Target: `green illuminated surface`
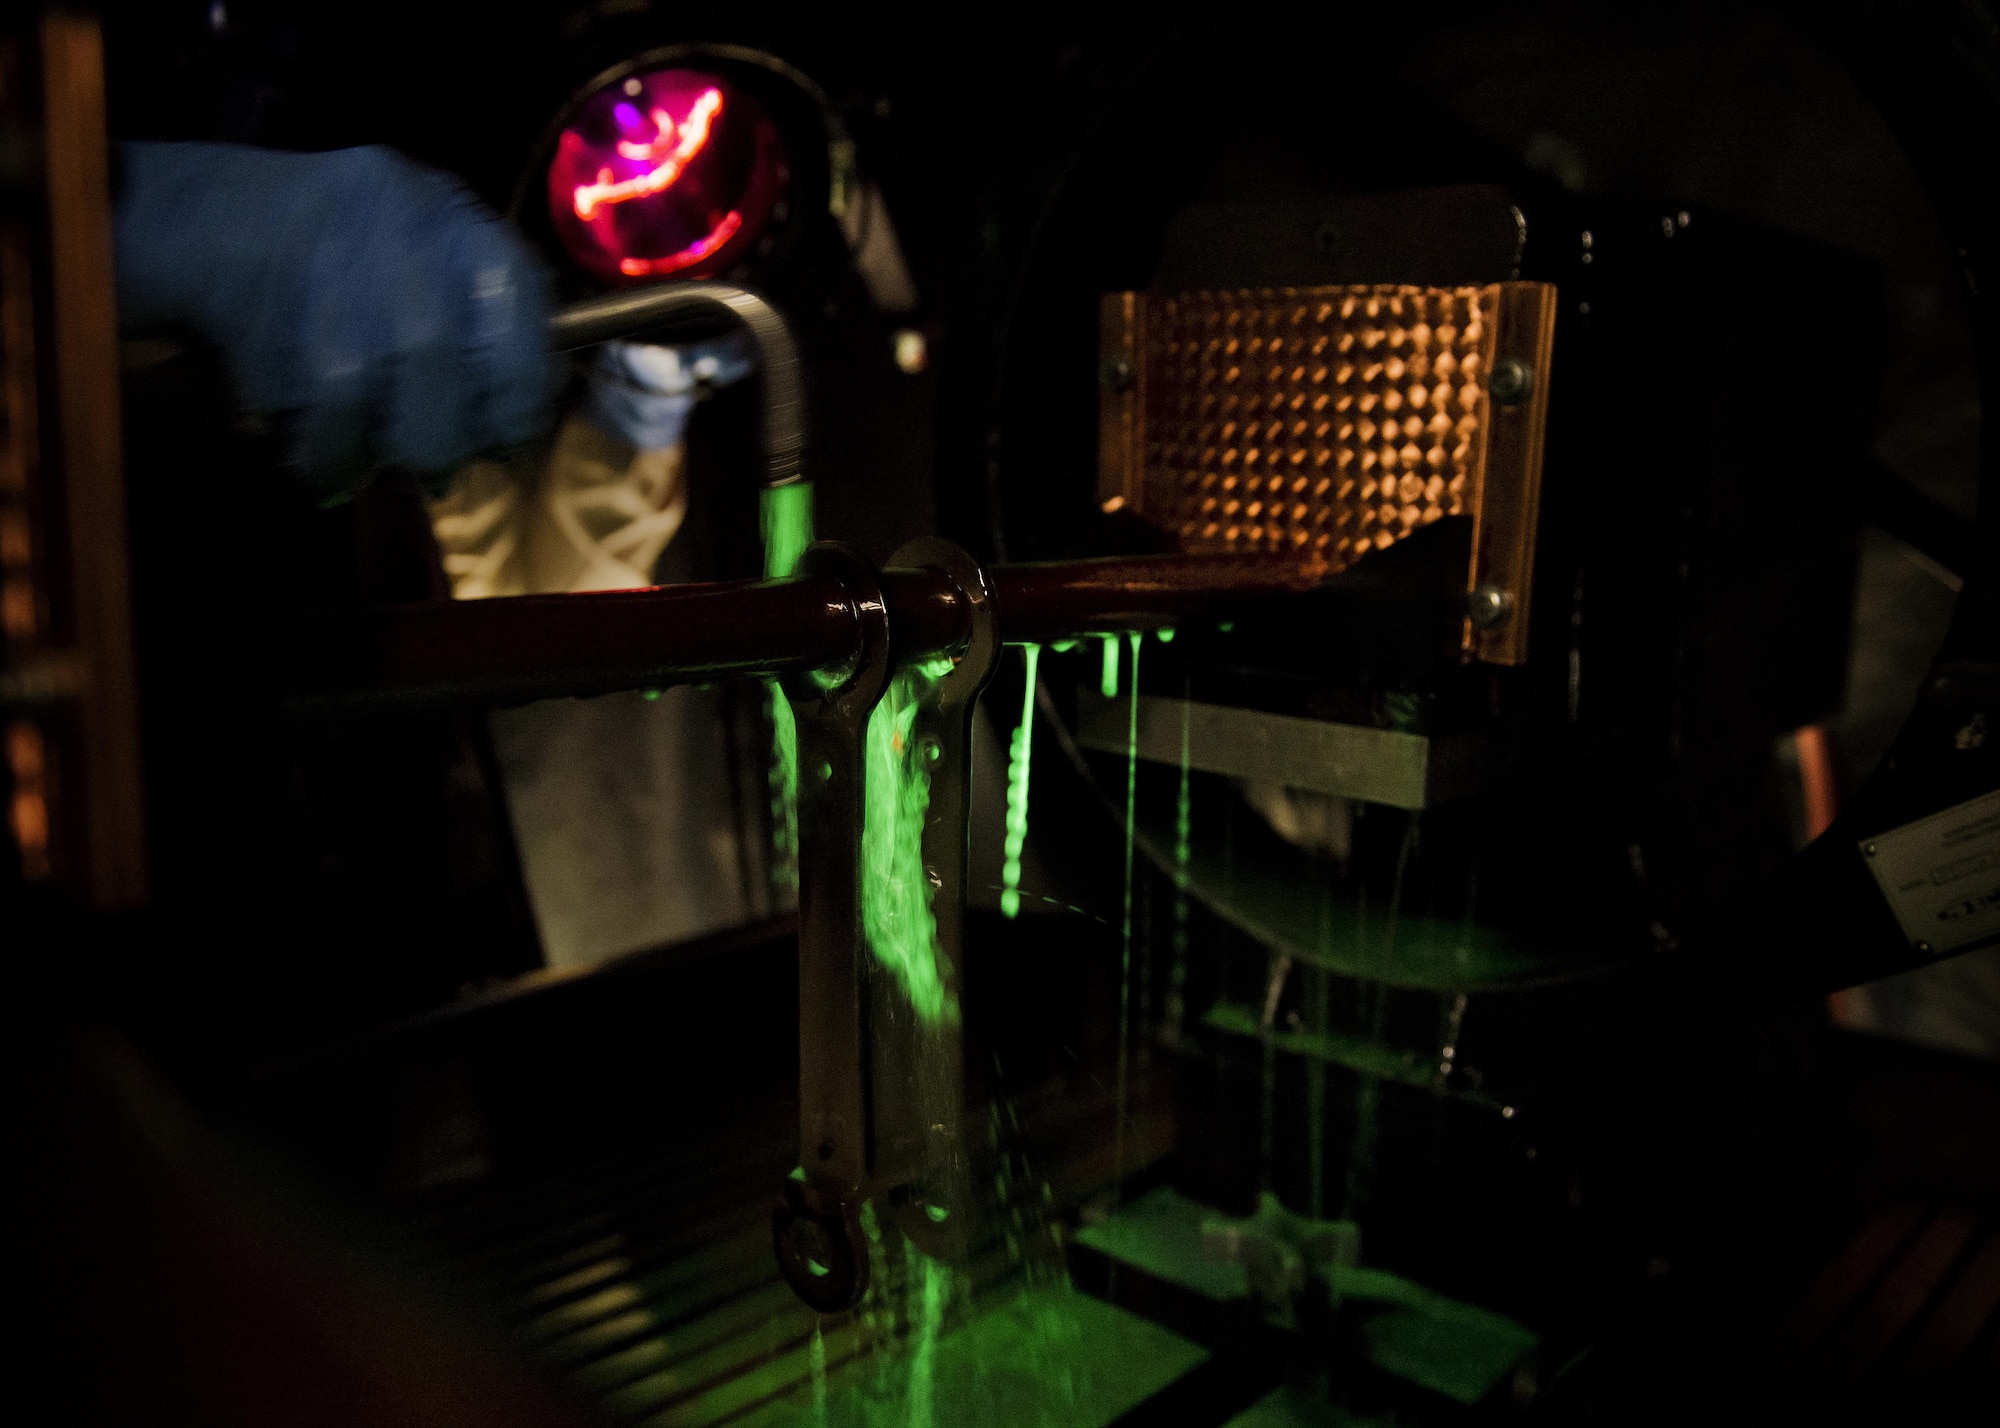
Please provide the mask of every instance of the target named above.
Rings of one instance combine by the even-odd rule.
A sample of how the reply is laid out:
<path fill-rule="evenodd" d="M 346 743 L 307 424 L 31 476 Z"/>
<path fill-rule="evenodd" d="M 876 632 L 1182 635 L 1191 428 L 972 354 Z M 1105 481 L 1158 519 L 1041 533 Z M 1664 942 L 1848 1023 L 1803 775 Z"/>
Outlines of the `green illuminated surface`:
<path fill-rule="evenodd" d="M 931 749 L 917 748 L 913 726 L 922 700 L 952 665 L 941 659 L 897 673 L 870 716 L 867 732 L 862 851 L 862 906 L 864 930 L 877 960 L 893 973 L 921 1022 L 957 1019 L 956 997 L 943 978 L 933 905 L 933 889 L 922 860 L 922 831 L 929 804 Z"/>
<path fill-rule="evenodd" d="M 1221 1301 L 1240 1300 L 1250 1293 L 1246 1272 L 1240 1264 L 1212 1261 L 1202 1251 L 1202 1223 L 1216 1217 L 1216 1211 L 1167 1187 L 1160 1187 L 1124 1206 L 1101 1222 L 1079 1228 L 1074 1237 L 1076 1242 L 1168 1282 Z"/>
<path fill-rule="evenodd" d="M 810 1383 L 801 1383 L 737 1421 L 750 1428 L 826 1423 L 831 1428 L 1098 1428 L 1165 1388 L 1208 1357 L 1205 1351 L 1152 1323 L 1083 1294 L 1056 1286 L 1022 1291 L 943 1332 L 935 1339 L 927 1396 L 921 1403 L 910 1396 L 911 1374 L 880 1373 L 866 1360 L 853 1360 L 829 1375 L 825 1419 L 817 1417 Z"/>
<path fill-rule="evenodd" d="M 1469 1405 L 1485 1397 L 1540 1342 L 1534 1333 L 1509 1318 L 1446 1297 L 1386 1271 L 1356 1266 L 1338 1269 L 1335 1282 L 1344 1299 L 1386 1307 L 1366 1317 L 1361 1329 L 1368 1359 L 1379 1368 Z"/>
<path fill-rule="evenodd" d="M 1027 831 L 1033 720 L 1040 646 L 1028 643 L 1023 647 L 1025 666 L 1025 683 L 1021 718 L 1010 743 L 1005 836 L 1003 854 L 1001 910 L 1009 920 L 1018 915 L 1020 904 L 1019 884 L 1021 872 L 1021 859 Z"/>
<path fill-rule="evenodd" d="M 1384 1269 L 1341 1265 L 1332 1269 L 1334 1288 L 1360 1320 L 1361 1342 L 1368 1361 L 1383 1371 L 1470 1405 L 1487 1396 L 1539 1342 L 1535 1333 L 1505 1316 L 1449 1298 Z M 1077 1232 L 1077 1242 L 1149 1274 L 1224 1302 L 1244 1298 L 1249 1292 L 1247 1274 L 1237 1265 L 1214 1263 L 1204 1255 L 1202 1224 L 1219 1218 L 1214 1211 L 1165 1187 L 1119 1209 L 1102 1222 Z M 1310 1417 L 1249 1419 L 1250 1423 L 1343 1422 Z M 1297 1405 L 1277 1404 L 1270 1411 L 1289 1410 Z"/>
<path fill-rule="evenodd" d="M 1329 1032 L 1274 1029 L 1262 1031 L 1258 1009 L 1236 1003 L 1217 1003 L 1203 1019 L 1204 1025 L 1234 1035 L 1250 1038 L 1268 1037 L 1277 1050 L 1344 1066 L 1371 1076 L 1419 1087 L 1429 1087 L 1434 1079 L 1435 1066 L 1413 1052 L 1400 1050 L 1368 1037 Z"/>
<path fill-rule="evenodd" d="M 1337 894 L 1334 916 L 1328 917 L 1321 885 L 1326 873 L 1313 874 L 1304 855 L 1270 840 L 1231 849 L 1218 837 L 1194 830 L 1186 866 L 1189 883 L 1211 908 L 1264 945 L 1306 963 L 1395 987 L 1466 990 L 1513 984 L 1561 969 L 1561 959 L 1531 951 L 1491 928 L 1401 911 L 1391 947 L 1381 925 L 1366 926 Z M 1149 858 L 1164 870 L 1178 867 L 1174 810 L 1170 804 L 1149 817 L 1143 810 L 1137 840 Z"/>
<path fill-rule="evenodd" d="M 767 684 L 768 709 L 773 729 L 773 752 L 768 778 L 773 845 L 772 880 L 780 895 L 797 893 L 797 745 L 794 713 L 775 680 Z M 766 578 L 790 577 L 814 536 L 812 482 L 798 482 L 763 490 L 760 500 L 760 521 Z"/>
<path fill-rule="evenodd" d="M 1364 1416 L 1352 1414 L 1305 1390 L 1285 1385 L 1275 1390 L 1250 1408 L 1228 1420 L 1224 1428 L 1396 1428 L 1396 1420 L 1389 1416 Z"/>
<path fill-rule="evenodd" d="M 1102 638 L 1102 660 L 1100 680 L 1100 687 L 1103 697 L 1108 699 L 1117 697 L 1119 690 L 1118 636 L 1107 635 Z"/>

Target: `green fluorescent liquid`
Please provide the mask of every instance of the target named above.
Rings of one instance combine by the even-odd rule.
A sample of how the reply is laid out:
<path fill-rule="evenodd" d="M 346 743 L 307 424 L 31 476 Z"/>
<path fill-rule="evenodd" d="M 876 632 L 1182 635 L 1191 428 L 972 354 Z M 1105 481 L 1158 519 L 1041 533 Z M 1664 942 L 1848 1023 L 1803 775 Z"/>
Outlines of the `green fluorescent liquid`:
<path fill-rule="evenodd" d="M 1121 942 L 1121 991 L 1115 1100 L 1116 1105 L 1113 1194 L 1118 1195 L 1122 1183 L 1128 1102 L 1128 1076 L 1133 968 L 1133 933 L 1138 699 L 1139 695 L 1139 655 L 1143 638 L 1135 632 L 1129 636 L 1131 673 L 1128 725 L 1127 778 L 1125 813 L 1124 892 Z"/>
<path fill-rule="evenodd" d="M 829 1421 L 826 1349 L 821 1325 L 815 1321 L 811 1334 L 809 1352 L 809 1369 L 811 1380 L 811 1398 L 812 1420 L 816 1428 L 825 1428 Z"/>
<path fill-rule="evenodd" d="M 870 716 L 865 747 L 862 908 L 864 930 L 877 960 L 895 976 L 921 1024 L 957 1021 L 958 1004 L 941 971 L 932 886 L 922 859 L 922 833 L 930 799 L 931 761 L 937 754 L 936 746 L 916 747 L 914 724 L 922 700 L 951 666 L 950 660 L 937 660 L 898 673 Z"/>
<path fill-rule="evenodd" d="M 1103 697 L 1109 699 L 1117 697 L 1119 690 L 1118 635 L 1105 635 L 1102 640 L 1102 659 L 1100 681 L 1100 690 Z"/>
<path fill-rule="evenodd" d="M 767 684 L 768 709 L 773 731 L 773 752 L 767 779 L 773 846 L 771 881 L 780 903 L 789 902 L 797 890 L 797 748 L 795 716 L 775 679 Z M 799 482 L 763 490 L 759 504 L 765 578 L 785 578 L 794 573 L 801 556 L 814 539 L 812 483 Z"/>
<path fill-rule="evenodd" d="M 1173 961 L 1168 992 L 1167 1023 L 1169 1033 L 1177 1043 L 1185 1030 L 1185 993 L 1189 945 L 1189 867 L 1191 852 L 1190 705 L 1184 689 L 1174 853 Z"/>
<path fill-rule="evenodd" d="M 907 1401 L 907 1428 L 935 1428 L 935 1372 L 938 1340 L 951 1287 L 951 1268 L 919 1252 L 906 1242 L 909 1278 L 915 1287 L 916 1299 Z"/>
<path fill-rule="evenodd" d="M 1011 920 L 1019 914 L 1021 861 L 1027 831 L 1033 720 L 1040 645 L 1024 645 L 1025 681 L 1021 719 L 1014 733 L 1010 748 L 1001 904 L 1002 913 Z"/>
<path fill-rule="evenodd" d="M 786 578 L 794 572 L 802 555 L 814 538 L 813 485 L 809 482 L 796 482 L 787 485 L 767 488 L 762 492 L 760 503 L 760 524 L 764 554 L 764 574 L 767 579 Z"/>

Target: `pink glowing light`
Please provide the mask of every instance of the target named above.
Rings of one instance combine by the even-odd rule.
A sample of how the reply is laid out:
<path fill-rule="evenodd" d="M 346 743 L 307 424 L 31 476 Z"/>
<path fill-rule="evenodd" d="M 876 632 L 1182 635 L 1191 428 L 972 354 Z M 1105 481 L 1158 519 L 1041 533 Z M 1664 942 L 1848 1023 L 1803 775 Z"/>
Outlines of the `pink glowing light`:
<path fill-rule="evenodd" d="M 698 263 L 726 244 L 740 229 L 742 220 L 739 212 L 731 211 L 711 234 L 678 253 L 655 259 L 627 257 L 620 260 L 620 272 L 629 277 L 659 276 L 685 269 Z"/>
<path fill-rule="evenodd" d="M 577 218 L 587 223 L 594 217 L 600 204 L 621 203 L 663 192 L 679 180 L 689 161 L 706 145 L 712 122 L 723 106 L 720 91 L 710 88 L 699 97 L 685 121 L 677 126 L 664 109 L 655 108 L 652 113 L 657 138 L 647 143 L 619 142 L 616 149 L 624 157 L 650 163 L 658 160 L 656 167 L 624 180 L 615 179 L 611 167 L 602 167 L 595 182 L 576 187 L 572 201 Z M 661 160 L 658 151 L 672 142 L 671 151 Z"/>
<path fill-rule="evenodd" d="M 559 137 L 546 175 L 550 222 L 564 248 L 579 265 L 608 282 L 627 282 L 677 274 L 692 276 L 728 271 L 746 256 L 769 247 L 760 242 L 789 186 L 789 165 L 777 130 L 754 96 L 716 74 L 668 68 L 624 77 L 585 99 Z"/>

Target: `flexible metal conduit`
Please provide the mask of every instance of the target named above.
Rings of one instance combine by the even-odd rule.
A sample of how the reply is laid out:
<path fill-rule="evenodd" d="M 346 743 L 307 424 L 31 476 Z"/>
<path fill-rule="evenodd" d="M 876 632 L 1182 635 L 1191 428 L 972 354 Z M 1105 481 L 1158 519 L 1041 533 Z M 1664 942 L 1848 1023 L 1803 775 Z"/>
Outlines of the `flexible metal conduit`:
<path fill-rule="evenodd" d="M 609 341 L 638 339 L 693 318 L 721 315 L 734 319 L 748 334 L 757 350 L 762 384 L 761 442 L 766 486 L 784 485 L 803 479 L 802 460 L 806 437 L 806 412 L 797 346 L 783 317 L 760 296 L 732 285 L 706 281 L 692 281 L 636 289 L 581 301 L 556 312 L 549 322 L 549 344 L 553 351 L 571 352 Z"/>

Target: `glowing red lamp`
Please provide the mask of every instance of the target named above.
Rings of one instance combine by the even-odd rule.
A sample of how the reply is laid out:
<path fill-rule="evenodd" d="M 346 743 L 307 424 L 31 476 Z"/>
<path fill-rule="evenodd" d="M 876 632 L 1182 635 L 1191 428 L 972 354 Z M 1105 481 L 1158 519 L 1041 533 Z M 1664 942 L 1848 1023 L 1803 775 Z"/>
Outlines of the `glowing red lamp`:
<path fill-rule="evenodd" d="M 726 270 L 752 249 L 770 222 L 788 184 L 788 164 L 776 127 L 756 100 L 718 76 L 690 69 L 668 68 L 628 76 L 589 97 L 559 137 L 546 179 L 553 228 L 573 260 L 608 281 L 627 282 L 669 276 L 698 277 Z"/>

